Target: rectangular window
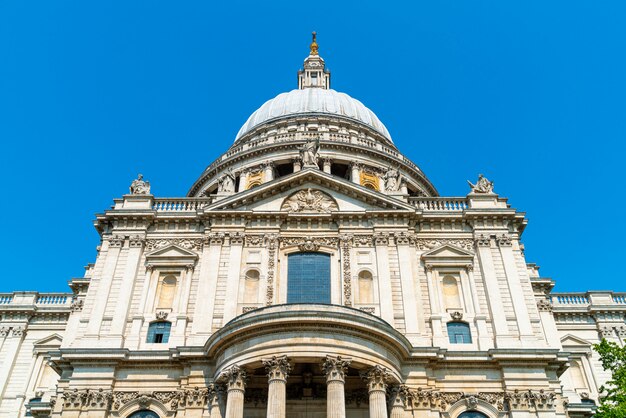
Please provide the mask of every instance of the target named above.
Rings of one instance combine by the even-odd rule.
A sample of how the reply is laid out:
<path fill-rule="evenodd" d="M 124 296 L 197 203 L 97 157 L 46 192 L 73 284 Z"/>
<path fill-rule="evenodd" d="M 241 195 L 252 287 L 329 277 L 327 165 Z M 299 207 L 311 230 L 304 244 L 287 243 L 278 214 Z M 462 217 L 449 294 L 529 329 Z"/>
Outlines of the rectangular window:
<path fill-rule="evenodd" d="M 305 252 L 292 254 L 288 256 L 288 268 L 287 303 L 331 303 L 330 280 L 330 255 L 322 253 Z"/>

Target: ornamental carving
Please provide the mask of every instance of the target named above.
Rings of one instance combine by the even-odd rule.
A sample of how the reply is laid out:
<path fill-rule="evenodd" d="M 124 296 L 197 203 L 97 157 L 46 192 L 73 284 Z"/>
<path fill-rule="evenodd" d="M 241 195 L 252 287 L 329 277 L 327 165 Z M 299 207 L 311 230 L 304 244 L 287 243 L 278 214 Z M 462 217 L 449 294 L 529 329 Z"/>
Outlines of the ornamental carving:
<path fill-rule="evenodd" d="M 388 381 L 391 379 L 391 375 L 387 369 L 381 366 L 377 365 L 360 374 L 361 378 L 366 381 L 369 392 L 378 391 L 386 392 L 386 390 Z"/>
<path fill-rule="evenodd" d="M 222 245 L 224 241 L 225 237 L 225 233 L 209 233 L 204 239 L 204 243 L 207 243 L 211 245 Z"/>
<path fill-rule="evenodd" d="M 608 326 L 604 326 L 600 328 L 599 332 L 602 338 L 610 338 L 614 337 L 614 332 L 612 327 Z"/>
<path fill-rule="evenodd" d="M 319 244 L 315 243 L 311 238 L 307 238 L 304 242 L 298 245 L 299 250 L 305 252 L 313 252 L 318 251 L 319 247 Z"/>
<path fill-rule="evenodd" d="M 225 383 L 228 391 L 235 390 L 244 391 L 247 383 L 247 372 L 242 368 L 237 365 L 234 365 L 224 371 L 220 376 L 218 380 Z"/>
<path fill-rule="evenodd" d="M 131 236 L 129 240 L 129 247 L 132 248 L 141 248 L 143 244 L 144 240 L 144 238 L 142 236 L 138 235 L 133 235 L 135 236 Z"/>
<path fill-rule="evenodd" d="M 6 337 L 9 333 L 10 332 L 10 328 L 8 327 L 1 327 L 0 330 L 0 337 Z"/>
<path fill-rule="evenodd" d="M 423 250 L 425 251 L 430 250 L 446 245 L 448 245 L 460 248 L 469 251 L 473 250 L 474 245 L 474 241 L 471 239 L 415 239 L 415 244 L 419 250 Z M 411 236 L 408 237 L 412 238 Z"/>
<path fill-rule="evenodd" d="M 553 308 L 553 306 L 551 302 L 547 299 L 541 299 L 537 301 L 537 306 L 539 311 L 542 312 L 552 312 Z"/>
<path fill-rule="evenodd" d="M 418 389 L 405 389 L 409 392 L 406 396 L 408 400 L 408 404 L 414 408 L 421 409 L 437 409 L 443 412 L 450 406 L 461 400 L 465 400 L 466 407 L 469 409 L 475 409 L 479 400 L 489 403 L 501 412 L 513 409 L 526 409 L 530 408 L 541 409 L 550 409 L 554 407 L 557 396 L 556 393 L 542 390 L 536 391 L 531 390 L 523 391 L 516 390 L 511 392 L 481 392 L 473 394 L 468 394 L 461 392 L 439 392 L 431 390 Z"/>
<path fill-rule="evenodd" d="M 117 410 L 130 402 L 135 401 L 143 408 L 147 408 L 152 400 L 158 401 L 171 410 L 175 410 L 181 407 L 204 407 L 208 401 L 210 388 L 202 388 L 196 387 L 192 389 L 169 391 L 138 392 L 136 391 L 112 391 L 103 389 L 93 390 L 88 389 L 80 390 L 76 389 L 64 392 L 62 396 L 64 408 L 75 409 L 86 409 L 97 408 Z"/>
<path fill-rule="evenodd" d="M 275 380 L 279 380 L 286 381 L 287 378 L 292 369 L 289 360 L 287 356 L 274 356 L 269 359 L 263 359 L 262 363 L 265 367 L 268 377 L 269 381 Z"/>
<path fill-rule="evenodd" d="M 112 235 L 107 238 L 107 239 L 109 243 L 109 247 L 114 248 L 120 248 L 123 246 L 124 240 L 124 236 L 116 235 Z"/>
<path fill-rule="evenodd" d="M 172 239 L 150 239 L 146 240 L 146 250 L 151 251 L 167 247 L 168 246 L 173 245 L 189 250 L 201 250 L 203 243 L 203 238 L 176 238 Z"/>
<path fill-rule="evenodd" d="M 138 173 L 138 178 L 134 180 L 131 184 L 129 188 L 130 194 L 135 195 L 145 195 L 150 194 L 150 182 L 143 180 L 143 175 Z"/>
<path fill-rule="evenodd" d="M 454 311 L 450 313 L 450 315 L 453 321 L 461 321 L 463 318 L 463 313 L 459 311 Z"/>
<path fill-rule="evenodd" d="M 12 327 L 12 336 L 17 337 L 21 337 L 26 335 L 26 331 L 25 327 L 22 326 Z"/>
<path fill-rule="evenodd" d="M 373 235 L 354 235 L 353 238 L 353 245 L 356 247 L 372 247 L 373 245 Z"/>
<path fill-rule="evenodd" d="M 281 210 L 293 213 L 309 212 L 312 213 L 329 213 L 338 210 L 337 204 L 331 196 L 324 192 L 308 188 L 308 189 L 299 191 L 286 198 L 282 205 Z"/>
<path fill-rule="evenodd" d="M 340 237 L 341 241 L 341 250 L 342 266 L 343 282 L 344 304 L 346 306 L 352 306 L 352 294 L 351 271 L 351 262 L 350 257 L 352 237 L 351 235 L 343 235 Z"/>
<path fill-rule="evenodd" d="M 166 311 L 157 311 L 155 315 L 156 319 L 159 320 L 166 320 L 168 316 L 168 312 Z"/>
<path fill-rule="evenodd" d="M 617 328 L 617 333 L 619 337 L 623 339 L 626 338 L 626 326 L 619 326 L 621 327 Z"/>
<path fill-rule="evenodd" d="M 395 241 L 397 245 L 409 245 L 411 242 L 411 238 L 407 233 L 403 232 L 399 233 L 394 234 Z"/>
<path fill-rule="evenodd" d="M 376 246 L 383 245 L 388 245 L 389 243 L 389 234 L 381 233 L 379 233 L 374 236 L 374 243 Z"/>
<path fill-rule="evenodd" d="M 81 312 L 84 306 L 84 300 L 82 299 L 74 299 L 71 304 L 70 308 L 72 312 Z"/>
<path fill-rule="evenodd" d="M 320 144 L 320 139 L 318 135 L 315 139 L 311 139 L 309 140 L 299 148 L 300 158 L 302 162 L 304 167 L 318 167 L 318 163 Z"/>
<path fill-rule="evenodd" d="M 491 243 L 490 237 L 486 236 L 483 234 L 481 234 L 476 240 L 476 245 L 479 247 L 490 247 Z"/>
<path fill-rule="evenodd" d="M 400 385 L 393 386 L 390 390 L 390 395 L 391 403 L 392 407 L 398 407 L 405 408 L 409 403 L 410 395 L 411 397 L 409 388 L 405 385 Z"/>
<path fill-rule="evenodd" d="M 281 237 L 280 240 L 283 246 L 289 247 L 290 246 L 296 246 L 301 247 L 312 246 L 318 248 L 321 246 L 332 247 L 337 247 L 340 238 L 334 237 L 299 237 Z M 314 250 L 308 250 L 311 251 L 316 251 Z"/>
<path fill-rule="evenodd" d="M 266 300 L 266 305 L 269 306 L 273 304 L 274 294 L 274 285 L 276 249 L 278 240 L 278 235 L 274 234 L 265 234 L 265 242 L 267 243 L 268 253 L 267 281 Z"/>
<path fill-rule="evenodd" d="M 479 174 L 478 180 L 476 184 L 472 184 L 469 180 L 467 181 L 471 189 L 471 193 L 482 194 L 493 194 L 494 183 L 488 180 L 483 174 Z"/>
<path fill-rule="evenodd" d="M 497 237 L 497 242 L 500 247 L 506 246 L 510 246 L 512 245 L 512 241 L 511 237 L 505 234 L 501 235 L 502 236 Z"/>
<path fill-rule="evenodd" d="M 328 382 L 338 380 L 345 383 L 345 373 L 352 360 L 345 359 L 340 356 L 334 357 L 328 355 L 322 363 L 322 369 L 325 375 Z"/>
<path fill-rule="evenodd" d="M 243 245 L 245 236 L 243 233 L 239 232 L 234 232 L 236 233 L 231 233 L 229 236 L 231 245 Z"/>

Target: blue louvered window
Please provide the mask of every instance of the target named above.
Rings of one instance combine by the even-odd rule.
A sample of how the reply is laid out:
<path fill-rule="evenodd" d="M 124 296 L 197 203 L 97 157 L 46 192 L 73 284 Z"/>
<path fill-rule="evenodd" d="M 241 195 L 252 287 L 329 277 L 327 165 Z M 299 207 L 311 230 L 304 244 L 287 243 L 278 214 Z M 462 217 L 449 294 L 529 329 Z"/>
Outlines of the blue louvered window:
<path fill-rule="evenodd" d="M 447 325 L 448 334 L 450 343 L 457 344 L 465 344 L 472 343 L 470 328 L 468 324 L 464 322 L 449 322 Z"/>
<path fill-rule="evenodd" d="M 330 277 L 330 254 L 312 252 L 304 252 L 288 255 L 288 270 L 287 303 L 320 303 L 331 304 Z"/>
<path fill-rule="evenodd" d="M 484 414 L 480 412 L 474 411 L 466 411 L 468 412 L 464 412 L 457 417 L 460 418 L 486 418 L 488 417 Z"/>
<path fill-rule="evenodd" d="M 161 321 L 157 322 L 153 322 L 149 325 L 147 337 L 147 343 L 167 343 L 169 339 L 170 331 L 171 327 L 171 323 L 166 321 Z"/>
<path fill-rule="evenodd" d="M 130 415 L 128 418 L 159 418 L 159 417 L 156 413 L 149 410 L 141 410 L 143 411 L 138 411 Z"/>

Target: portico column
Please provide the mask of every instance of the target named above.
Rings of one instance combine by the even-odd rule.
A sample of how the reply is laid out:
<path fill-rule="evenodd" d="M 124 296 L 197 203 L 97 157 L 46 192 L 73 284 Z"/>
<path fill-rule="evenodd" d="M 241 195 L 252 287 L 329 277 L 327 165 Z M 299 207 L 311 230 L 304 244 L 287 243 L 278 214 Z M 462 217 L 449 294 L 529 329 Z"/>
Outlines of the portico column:
<path fill-rule="evenodd" d="M 323 171 L 326 173 L 330 174 L 331 172 L 331 167 L 332 161 L 330 158 L 326 157 L 325 159 L 324 157 L 322 161 L 323 165 Z"/>
<path fill-rule="evenodd" d="M 286 382 L 288 375 L 291 370 L 288 357 L 284 356 L 277 357 L 275 356 L 270 359 L 261 360 L 268 374 L 268 384 L 267 418 L 286 418 Z"/>
<path fill-rule="evenodd" d="M 345 403 L 345 395 L 344 391 L 345 381 L 345 373 L 351 361 L 340 356 L 336 357 L 327 356 L 321 367 L 326 375 L 327 387 L 327 418 L 346 418 Z"/>
<path fill-rule="evenodd" d="M 404 385 L 400 385 L 395 387 L 391 391 L 391 405 L 390 418 L 404 418 L 405 411 L 405 407 L 408 397 L 409 392 L 408 388 Z"/>
<path fill-rule="evenodd" d="M 390 374 L 386 368 L 377 365 L 373 367 L 365 372 L 361 373 L 361 377 L 367 382 L 369 398 L 369 418 L 387 418 L 386 397 L 386 392 L 387 382 L 390 378 Z"/>
<path fill-rule="evenodd" d="M 293 161 L 293 172 L 297 172 L 301 170 L 302 164 L 302 162 L 300 158 L 299 157 L 295 157 L 292 161 Z"/>
<path fill-rule="evenodd" d="M 244 398 L 245 389 L 247 378 L 247 372 L 235 364 L 223 373 L 223 378 L 226 382 L 227 390 L 227 401 L 225 414 L 225 418 L 243 418 Z"/>
<path fill-rule="evenodd" d="M 265 183 L 273 180 L 274 178 L 274 163 L 272 161 L 268 161 L 263 164 L 264 175 L 263 182 Z"/>
<path fill-rule="evenodd" d="M 360 184 L 360 172 L 361 164 L 354 161 L 351 165 L 351 180 L 353 183 Z"/>

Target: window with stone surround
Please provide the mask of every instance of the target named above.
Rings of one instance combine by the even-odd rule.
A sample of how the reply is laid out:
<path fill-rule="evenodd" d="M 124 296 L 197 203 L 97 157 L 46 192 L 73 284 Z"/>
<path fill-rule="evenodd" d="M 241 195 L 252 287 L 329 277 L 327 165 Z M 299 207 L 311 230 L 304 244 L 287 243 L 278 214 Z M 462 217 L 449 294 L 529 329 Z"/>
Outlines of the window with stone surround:
<path fill-rule="evenodd" d="M 447 322 L 447 329 L 450 343 L 455 344 L 468 344 L 472 343 L 471 333 L 469 324 L 459 321 L 452 322 Z"/>
<path fill-rule="evenodd" d="M 331 304 L 330 264 L 330 254 L 314 252 L 301 252 L 288 255 L 287 303 L 322 303 Z"/>
<path fill-rule="evenodd" d="M 167 321 L 159 321 L 150 323 L 148 330 L 146 342 L 149 343 L 167 343 L 170 335 L 171 323 Z"/>

